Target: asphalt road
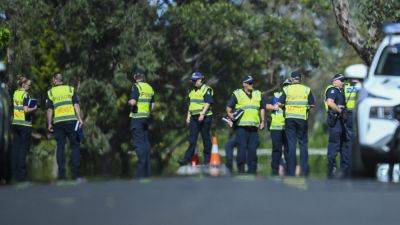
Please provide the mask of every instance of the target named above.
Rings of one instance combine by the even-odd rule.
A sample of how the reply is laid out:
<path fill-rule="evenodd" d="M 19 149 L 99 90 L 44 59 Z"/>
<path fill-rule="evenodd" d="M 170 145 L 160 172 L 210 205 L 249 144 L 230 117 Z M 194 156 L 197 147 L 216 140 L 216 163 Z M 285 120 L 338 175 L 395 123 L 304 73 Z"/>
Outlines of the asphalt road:
<path fill-rule="evenodd" d="M 127 181 L 121 180 L 94 182 L 79 184 L 62 183 L 47 185 L 43 184 L 8 186 L 0 187 L 0 225 L 7 225 L 140 225 L 208 225 L 221 225 L 225 224 L 234 225 L 246 225 L 270 224 L 279 225 L 300 224 L 337 225 L 341 224 L 362 225 L 400 224 L 400 184 L 380 183 L 376 181 L 349 181 L 290 178 L 238 177 L 213 178 L 205 177 L 176 177 L 140 181 L 136 180 Z"/>

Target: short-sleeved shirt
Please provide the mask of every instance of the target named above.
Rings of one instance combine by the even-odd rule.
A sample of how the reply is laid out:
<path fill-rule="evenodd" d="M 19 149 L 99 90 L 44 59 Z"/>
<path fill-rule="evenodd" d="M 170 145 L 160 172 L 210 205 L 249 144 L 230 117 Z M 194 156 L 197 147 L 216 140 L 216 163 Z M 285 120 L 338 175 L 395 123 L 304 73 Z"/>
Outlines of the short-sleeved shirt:
<path fill-rule="evenodd" d="M 54 106 L 53 101 L 48 98 L 46 100 L 46 108 L 49 109 L 54 109 Z M 74 93 L 72 97 L 72 103 L 75 104 L 79 104 L 79 102 L 78 97 L 76 93 Z"/>
<path fill-rule="evenodd" d="M 345 97 L 343 91 L 336 87 L 330 87 L 326 92 L 326 100 L 328 99 L 332 99 L 335 103 L 336 105 L 340 106 L 344 106 L 345 104 Z M 331 111 L 333 111 L 329 108 L 328 110 Z"/>
<path fill-rule="evenodd" d="M 235 108 L 235 106 L 238 102 L 236 97 L 233 93 L 228 100 L 227 105 L 227 106 L 231 108 Z M 260 109 L 265 109 L 267 101 L 266 100 L 264 96 L 262 96 L 260 103 Z M 252 98 L 252 92 L 250 93 L 249 94 L 245 92 L 248 97 L 251 98 Z"/>

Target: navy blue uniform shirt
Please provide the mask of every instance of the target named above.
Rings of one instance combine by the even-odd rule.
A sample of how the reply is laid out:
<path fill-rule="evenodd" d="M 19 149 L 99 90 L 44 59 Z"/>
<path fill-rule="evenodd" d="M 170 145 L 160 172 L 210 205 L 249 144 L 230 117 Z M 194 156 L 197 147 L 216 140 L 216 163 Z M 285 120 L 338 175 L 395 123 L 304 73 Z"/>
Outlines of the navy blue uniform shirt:
<path fill-rule="evenodd" d="M 336 105 L 340 106 L 344 106 L 345 104 L 345 97 L 343 91 L 336 87 L 330 87 L 326 92 L 326 100 L 328 99 L 332 99 L 335 103 Z M 329 111 L 333 111 L 330 109 L 329 107 Z"/>

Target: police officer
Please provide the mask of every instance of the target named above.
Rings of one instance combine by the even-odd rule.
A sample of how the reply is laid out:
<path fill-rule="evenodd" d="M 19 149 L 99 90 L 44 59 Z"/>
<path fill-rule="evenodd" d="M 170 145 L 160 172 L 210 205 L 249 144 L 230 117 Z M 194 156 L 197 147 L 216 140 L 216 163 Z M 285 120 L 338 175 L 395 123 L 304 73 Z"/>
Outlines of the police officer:
<path fill-rule="evenodd" d="M 150 84 L 146 83 L 144 80 L 144 72 L 138 68 L 134 73 L 134 79 L 136 83 L 133 85 L 132 90 L 130 96 L 129 104 L 132 108 L 130 115 L 131 121 L 131 131 L 132 139 L 137 155 L 138 159 L 136 173 L 137 177 L 141 178 L 144 177 L 149 177 L 151 174 L 151 159 L 150 155 L 151 151 L 151 148 L 148 135 L 150 113 L 154 107 L 154 91 Z"/>
<path fill-rule="evenodd" d="M 308 117 L 309 109 L 313 107 L 315 103 L 315 99 L 312 94 L 310 88 L 301 83 L 301 73 L 297 71 L 291 72 L 291 84 L 283 88 L 283 92 L 279 99 L 279 107 L 285 107 L 285 130 L 288 143 L 288 160 L 287 164 L 289 176 L 294 176 L 296 171 L 296 149 L 297 141 L 299 142 L 300 148 L 301 175 L 308 176 Z"/>
<path fill-rule="evenodd" d="M 197 140 L 199 133 L 201 133 L 204 149 L 203 156 L 204 154 L 204 164 L 208 164 L 210 160 L 211 152 L 211 136 L 212 112 L 211 107 L 214 102 L 213 97 L 213 89 L 209 86 L 204 83 L 204 75 L 200 72 L 194 72 L 191 77 L 191 79 L 193 86 L 189 93 L 189 106 L 187 114 L 186 122 L 189 127 L 189 146 L 185 153 L 184 158 L 177 162 L 181 165 L 185 165 L 189 163 L 195 152 Z"/>
<path fill-rule="evenodd" d="M 343 92 L 344 80 L 344 76 L 341 74 L 335 74 L 332 79 L 332 85 L 327 87 L 326 94 L 326 102 L 328 109 L 327 124 L 329 128 L 329 136 L 327 158 L 328 156 L 328 169 L 327 176 L 330 178 L 334 176 L 336 156 L 339 151 L 341 156 L 340 166 L 341 172 L 338 174 L 347 175 L 349 171 L 350 153 L 349 149 L 346 146 L 348 137 L 346 137 L 345 116 L 345 97 Z"/>
<path fill-rule="evenodd" d="M 288 159 L 287 148 L 287 143 L 286 136 L 284 128 L 285 124 L 284 112 L 283 109 L 279 108 L 278 103 L 279 98 L 282 94 L 282 91 L 278 91 L 273 93 L 274 95 L 266 106 L 266 110 L 271 110 L 271 121 L 269 127 L 270 134 L 272 142 L 272 159 L 271 161 L 272 175 L 279 175 L 279 165 L 281 164 L 282 154 L 282 150 L 283 152 L 286 163 Z M 286 79 L 281 86 L 285 87 L 290 84 L 290 80 Z"/>
<path fill-rule="evenodd" d="M 68 137 L 71 149 L 72 175 L 73 179 L 81 180 L 79 172 L 80 162 L 80 158 L 79 143 L 76 132 L 77 128 L 83 126 L 83 120 L 82 120 L 80 107 L 77 95 L 74 88 L 63 83 L 63 75 L 58 73 L 53 76 L 52 80 L 53 86 L 47 93 L 48 97 L 46 103 L 48 127 L 49 132 L 54 132 L 57 144 L 56 155 L 58 167 L 58 179 L 66 179 L 65 156 L 65 149 L 66 139 Z"/>
<path fill-rule="evenodd" d="M 13 113 L 12 126 L 13 142 L 11 155 L 12 157 L 12 176 L 14 180 L 18 181 L 22 181 L 26 179 L 26 156 L 28 152 L 30 147 L 32 127 L 32 121 L 29 115 L 30 114 L 37 109 L 37 105 L 32 108 L 29 107 L 29 100 L 30 98 L 28 92 L 32 84 L 31 80 L 28 79 L 22 76 L 18 76 L 17 81 L 18 85 L 18 89 L 14 92 L 13 97 Z"/>
<path fill-rule="evenodd" d="M 237 163 L 238 173 L 245 173 L 245 165 L 247 161 L 248 173 L 253 174 L 257 173 L 257 155 L 256 153 L 259 142 L 258 129 L 263 129 L 265 125 L 265 108 L 266 102 L 261 92 L 253 88 L 254 80 L 252 76 L 245 76 L 242 81 L 243 89 L 238 89 L 234 91 L 227 104 L 226 111 L 229 118 L 234 119 L 233 109 L 241 109 L 245 111 L 238 121 L 236 135 L 236 142 L 238 146 Z"/>
<path fill-rule="evenodd" d="M 351 152 L 352 145 L 353 125 L 353 111 L 355 107 L 357 98 L 357 94 L 359 90 L 360 86 L 360 80 L 356 79 L 352 79 L 345 82 L 344 92 L 345 96 L 346 117 L 345 126 L 346 124 L 347 134 L 349 139 L 347 147 L 350 150 L 347 150 Z"/>

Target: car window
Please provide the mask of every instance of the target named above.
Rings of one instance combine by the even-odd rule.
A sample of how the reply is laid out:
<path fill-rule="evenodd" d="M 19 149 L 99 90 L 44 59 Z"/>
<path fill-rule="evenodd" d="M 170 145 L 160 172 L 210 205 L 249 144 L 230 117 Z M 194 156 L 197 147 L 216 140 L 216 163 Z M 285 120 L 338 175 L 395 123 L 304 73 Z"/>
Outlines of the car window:
<path fill-rule="evenodd" d="M 400 44 L 397 44 L 393 46 L 388 46 L 384 49 L 382 54 L 379 60 L 378 65 L 375 72 L 375 75 L 396 76 L 400 76 Z"/>

